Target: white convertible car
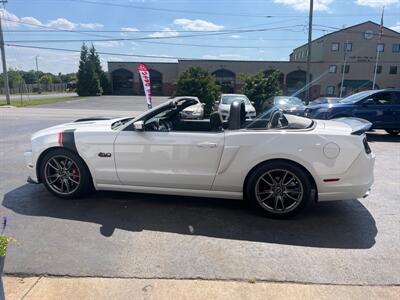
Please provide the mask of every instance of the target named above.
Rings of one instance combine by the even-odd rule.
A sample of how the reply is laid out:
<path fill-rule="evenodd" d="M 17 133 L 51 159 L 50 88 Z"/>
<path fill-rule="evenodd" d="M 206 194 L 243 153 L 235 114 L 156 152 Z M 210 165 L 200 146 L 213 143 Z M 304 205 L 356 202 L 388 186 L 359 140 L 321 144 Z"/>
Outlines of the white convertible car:
<path fill-rule="evenodd" d="M 245 199 L 270 217 L 285 217 L 295 214 L 309 201 L 320 201 L 352 199 L 366 197 L 373 182 L 374 157 L 368 145 L 365 134 L 371 124 L 361 119 L 339 119 L 335 121 L 313 120 L 285 114 L 274 108 L 253 121 L 246 121 L 244 102 L 233 102 L 228 121 L 223 122 L 218 112 L 213 112 L 208 120 L 191 120 L 181 119 L 180 112 L 197 101 L 183 98 L 169 101 L 135 118 L 88 118 L 42 130 L 31 136 L 32 149 L 24 154 L 30 175 L 30 182 L 43 183 L 50 192 L 62 198 L 74 198 L 92 189 L 192 196 Z"/>

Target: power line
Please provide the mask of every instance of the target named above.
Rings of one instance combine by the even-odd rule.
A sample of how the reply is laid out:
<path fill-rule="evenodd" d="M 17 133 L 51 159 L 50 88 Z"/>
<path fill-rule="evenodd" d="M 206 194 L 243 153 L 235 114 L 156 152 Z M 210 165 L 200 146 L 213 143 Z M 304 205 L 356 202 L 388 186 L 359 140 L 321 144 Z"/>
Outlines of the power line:
<path fill-rule="evenodd" d="M 211 15 L 231 17 L 243 17 L 266 18 L 308 18 L 308 15 L 265 15 L 261 14 L 241 13 L 235 13 L 204 11 L 200 11 L 188 10 L 154 7 L 142 6 L 129 4 L 110 2 L 101 1 L 83 0 L 62 0 L 56 1 L 40 0 L 46 2 L 68 2 L 82 4 L 86 4 L 104 6 L 126 8 L 134 9 L 139 10 L 158 11 L 168 13 L 178 13 L 207 15 Z M 319 18 L 331 18 L 350 17 L 373 16 L 379 16 L 379 14 L 333 14 L 327 15 L 319 15 L 313 16 Z M 397 16 L 398 14 L 394 13 L 392 14 L 386 14 L 388 15 Z"/>
<path fill-rule="evenodd" d="M 210 59 L 192 58 L 172 56 L 147 55 L 137 54 L 115 53 L 111 52 L 97 51 L 98 54 L 105 55 L 118 56 L 127 57 L 150 58 L 164 59 L 187 60 L 203 60 L 208 61 L 206 60 L 226 61 L 230 59 Z M 20 45 L 5 43 L 5 46 L 21 48 L 25 48 L 42 50 L 59 51 L 76 53 L 80 53 L 80 50 L 60 48 L 46 47 L 26 45 Z M 381 60 L 382 63 L 398 63 L 398 60 Z M 324 61 L 324 63 L 342 63 L 342 60 L 333 60 L 331 61 Z M 347 64 L 362 63 L 367 63 L 362 61 L 348 61 Z M 322 62 L 313 62 L 312 60 L 311 64 L 319 64 Z M 300 64 L 306 62 L 292 62 Z M 260 62 L 271 62 L 269 61 L 258 61 Z M 252 61 L 256 61 L 258 60 L 249 60 Z M 284 62 L 289 62 L 288 60 Z"/>

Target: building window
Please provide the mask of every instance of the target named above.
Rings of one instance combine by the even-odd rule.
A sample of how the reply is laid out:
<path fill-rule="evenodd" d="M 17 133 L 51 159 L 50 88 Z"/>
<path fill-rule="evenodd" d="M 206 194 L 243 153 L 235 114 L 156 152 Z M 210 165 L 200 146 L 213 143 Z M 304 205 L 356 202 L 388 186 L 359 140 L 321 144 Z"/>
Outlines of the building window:
<path fill-rule="evenodd" d="M 327 95 L 334 95 L 335 89 L 335 87 L 333 86 L 328 86 L 326 90 L 327 91 Z"/>
<path fill-rule="evenodd" d="M 331 46 L 331 51 L 339 51 L 339 43 L 332 43 Z"/>
<path fill-rule="evenodd" d="M 377 43 L 377 52 L 384 52 L 384 44 L 383 43 L 379 43 L 378 45 Z"/>
<path fill-rule="evenodd" d="M 352 50 L 352 43 L 348 42 L 344 43 L 344 51 L 349 52 L 353 51 Z"/>
<path fill-rule="evenodd" d="M 395 53 L 400 53 L 400 44 L 393 44 L 392 52 Z"/>
<path fill-rule="evenodd" d="M 344 66 L 342 64 L 341 69 L 341 73 L 343 73 L 343 68 L 344 70 L 344 73 L 349 73 L 350 67 L 350 65 L 346 65 L 344 69 Z"/>
<path fill-rule="evenodd" d="M 389 74 L 397 74 L 397 66 L 390 66 Z"/>
<path fill-rule="evenodd" d="M 330 65 L 329 68 L 329 73 L 336 73 L 337 71 L 337 66 L 335 65 Z"/>
<path fill-rule="evenodd" d="M 380 65 L 378 65 L 376 71 L 377 74 L 381 74 L 382 72 L 382 66 Z"/>

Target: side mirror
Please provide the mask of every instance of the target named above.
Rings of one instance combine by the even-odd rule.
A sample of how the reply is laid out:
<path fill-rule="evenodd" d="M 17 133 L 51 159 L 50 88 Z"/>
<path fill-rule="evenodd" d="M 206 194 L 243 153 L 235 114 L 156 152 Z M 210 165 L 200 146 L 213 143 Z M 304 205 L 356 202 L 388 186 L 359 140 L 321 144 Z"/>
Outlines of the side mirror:
<path fill-rule="evenodd" d="M 201 106 L 204 108 L 205 107 L 205 103 L 201 103 Z"/>
<path fill-rule="evenodd" d="M 135 130 L 138 131 L 144 131 L 144 122 L 142 121 L 137 121 L 133 123 L 134 127 Z"/>
<path fill-rule="evenodd" d="M 252 103 L 250 104 L 255 105 L 255 102 L 253 101 L 250 102 Z"/>

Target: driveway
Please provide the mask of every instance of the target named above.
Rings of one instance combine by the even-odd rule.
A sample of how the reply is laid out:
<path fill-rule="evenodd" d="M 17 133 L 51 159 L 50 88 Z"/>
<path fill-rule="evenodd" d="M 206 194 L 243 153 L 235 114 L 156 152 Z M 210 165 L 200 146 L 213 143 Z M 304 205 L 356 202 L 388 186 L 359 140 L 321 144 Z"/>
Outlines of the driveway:
<path fill-rule="evenodd" d="M 37 275 L 41 274 L 79 276 L 142 278 L 161 278 L 244 279 L 339 284 L 400 284 L 400 184 L 400 137 L 391 137 L 380 131 L 369 135 L 370 145 L 377 156 L 375 176 L 376 180 L 370 195 L 367 199 L 315 204 L 311 205 L 300 215 L 294 219 L 281 221 L 264 218 L 250 210 L 241 201 L 202 198 L 148 195 L 129 193 L 100 192 L 79 200 L 61 200 L 50 195 L 42 185 L 27 184 L 22 152 L 29 148 L 29 136 L 37 130 L 75 119 L 67 114 L 56 115 L 56 110 L 45 118 L 41 117 L 39 107 L 29 110 L 1 110 L 0 127 L 1 162 L 0 175 L 0 196 L 2 200 L 1 214 L 8 216 L 9 224 L 6 232 L 18 241 L 10 246 L 4 271 L 9 274 Z M 93 99 L 94 103 L 110 106 L 101 99 Z M 39 112 L 33 116 L 32 111 Z"/>

